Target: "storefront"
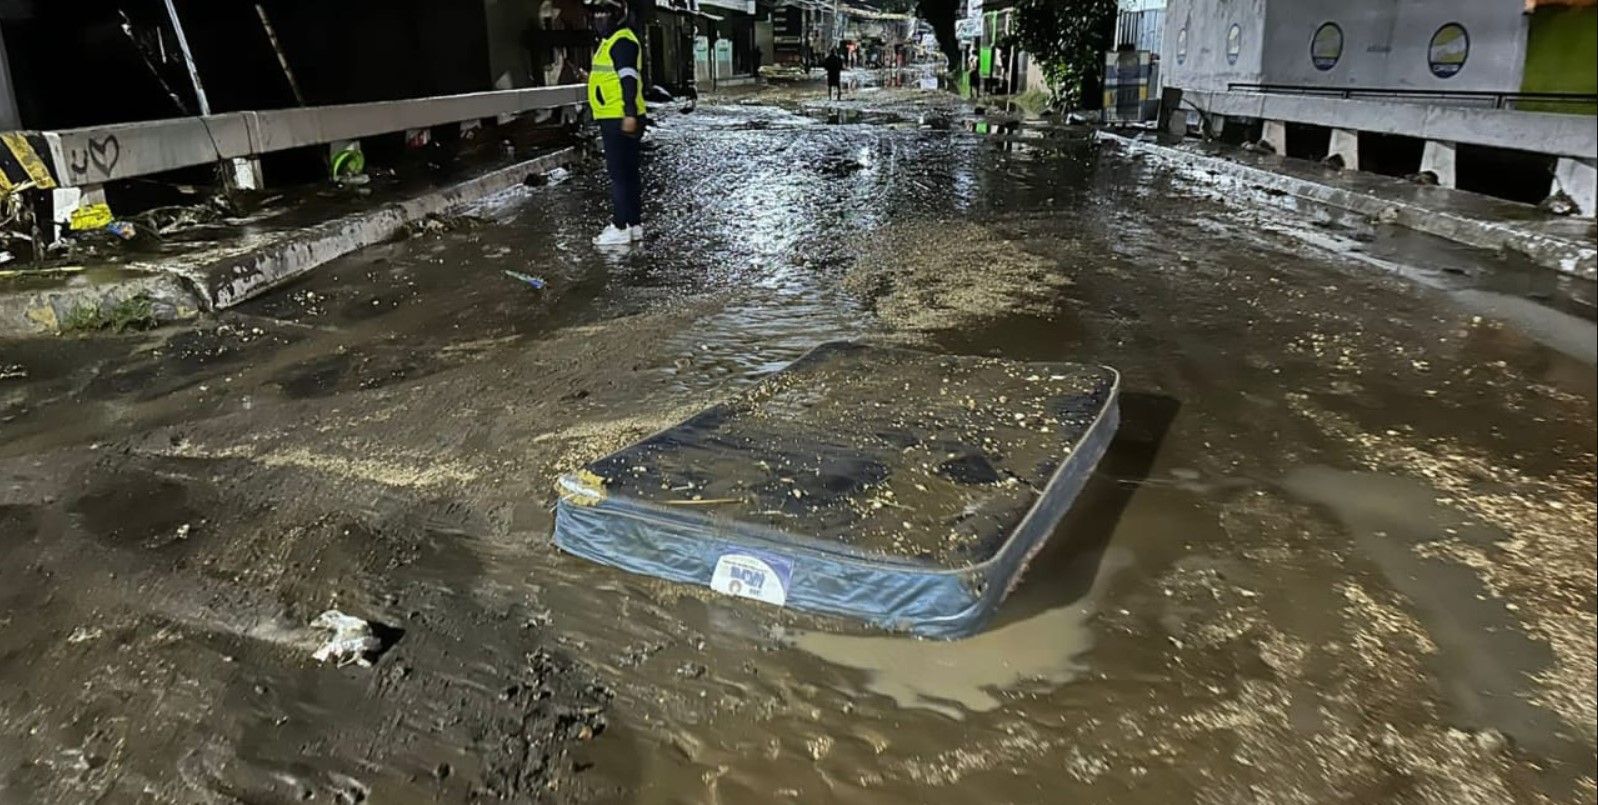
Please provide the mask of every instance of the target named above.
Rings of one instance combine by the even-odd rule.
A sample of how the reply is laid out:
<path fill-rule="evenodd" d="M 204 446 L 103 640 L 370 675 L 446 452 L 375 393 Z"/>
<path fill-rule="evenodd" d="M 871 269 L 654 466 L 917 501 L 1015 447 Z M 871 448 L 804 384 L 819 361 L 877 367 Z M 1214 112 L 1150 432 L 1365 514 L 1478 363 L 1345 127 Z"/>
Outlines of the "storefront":
<path fill-rule="evenodd" d="M 698 6 L 697 0 L 656 0 L 653 14 L 647 24 L 648 36 L 647 44 L 649 69 L 648 78 L 651 83 L 663 87 L 674 94 L 683 95 L 691 94 L 697 86 L 708 86 L 708 81 L 701 82 L 696 75 L 696 41 L 711 25 Z"/>
<path fill-rule="evenodd" d="M 695 71 L 699 79 L 701 89 L 753 80 L 757 62 L 755 28 L 757 7 L 753 0 L 701 0 L 702 15 L 709 23 L 700 33 L 695 42 Z"/>

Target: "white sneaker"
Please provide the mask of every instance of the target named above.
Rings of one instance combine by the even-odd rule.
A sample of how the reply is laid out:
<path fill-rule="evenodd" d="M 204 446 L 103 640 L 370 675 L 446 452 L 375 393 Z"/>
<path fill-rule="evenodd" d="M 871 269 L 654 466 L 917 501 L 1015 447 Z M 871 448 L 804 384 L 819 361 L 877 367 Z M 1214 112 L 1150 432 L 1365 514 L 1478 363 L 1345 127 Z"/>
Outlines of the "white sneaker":
<path fill-rule="evenodd" d="M 603 231 L 593 238 L 594 245 L 601 246 L 611 246 L 626 245 L 630 243 L 632 239 L 629 229 L 620 228 L 611 223 Z"/>
<path fill-rule="evenodd" d="M 632 225 L 628 230 L 631 241 L 641 243 L 644 239 L 644 231 L 642 225 Z"/>

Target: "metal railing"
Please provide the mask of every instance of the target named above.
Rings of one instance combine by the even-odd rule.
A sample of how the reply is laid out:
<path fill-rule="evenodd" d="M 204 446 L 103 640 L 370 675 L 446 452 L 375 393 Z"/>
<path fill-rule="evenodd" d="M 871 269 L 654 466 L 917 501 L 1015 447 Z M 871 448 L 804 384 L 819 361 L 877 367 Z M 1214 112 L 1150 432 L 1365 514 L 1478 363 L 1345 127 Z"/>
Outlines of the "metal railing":
<path fill-rule="evenodd" d="M 552 87 L 509 90 L 369 103 L 242 112 L 51 131 L 22 133 L 27 139 L 45 144 L 40 158 L 58 187 L 92 187 L 110 182 L 301 147 L 321 145 L 410 130 L 582 104 L 586 96 L 583 85 L 563 85 Z"/>
<path fill-rule="evenodd" d="M 1515 109 L 1519 105 L 1586 107 L 1598 106 L 1598 94 L 1550 92 L 1504 92 L 1447 90 L 1408 88 L 1336 87 L 1313 85 L 1242 83 L 1228 83 L 1228 91 L 1315 96 L 1343 99 L 1382 99 L 1445 103 L 1497 109 Z"/>

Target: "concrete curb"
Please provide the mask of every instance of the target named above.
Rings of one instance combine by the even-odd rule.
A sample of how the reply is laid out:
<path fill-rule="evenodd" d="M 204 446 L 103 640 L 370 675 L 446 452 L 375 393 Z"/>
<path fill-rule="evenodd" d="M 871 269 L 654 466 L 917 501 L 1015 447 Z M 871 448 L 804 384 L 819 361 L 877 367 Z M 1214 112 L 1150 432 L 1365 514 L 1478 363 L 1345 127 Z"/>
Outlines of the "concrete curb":
<path fill-rule="evenodd" d="M 177 270 L 197 288 L 201 303 L 207 311 L 225 309 L 241 303 L 339 257 L 394 238 L 407 225 L 433 215 L 457 211 L 477 201 L 521 185 L 528 174 L 575 162 L 576 148 L 565 149 L 488 173 L 450 187 L 437 189 L 414 197 L 298 231 L 282 242 L 265 245 L 246 254 Z"/>
<path fill-rule="evenodd" d="M 576 162 L 579 151 L 570 147 L 487 173 L 448 187 L 440 188 L 251 244 L 224 257 L 210 256 L 187 264 L 182 259 L 129 265 L 120 269 L 73 272 L 54 282 L 47 271 L 28 277 L 24 271 L 12 279 L 26 278 L 27 285 L 0 286 L 0 337 L 34 336 L 60 332 L 60 324 L 75 309 L 90 305 L 104 310 L 140 293 L 154 299 L 161 321 L 189 318 L 200 312 L 227 309 L 281 285 L 341 256 L 395 238 L 407 225 L 430 216 L 460 211 L 486 198 L 520 186 L 529 174 Z"/>
<path fill-rule="evenodd" d="M 22 288 L 0 287 L 0 337 L 19 337 L 60 333 L 64 324 L 78 311 L 87 308 L 107 313 L 123 302 L 141 295 L 150 299 L 156 320 L 166 322 L 192 318 L 198 314 L 198 304 L 186 281 L 170 274 L 129 269 L 103 269 L 97 272 L 77 272 L 31 284 L 48 287 Z"/>
<path fill-rule="evenodd" d="M 1250 200 L 1295 207 L 1300 200 L 1349 211 L 1473 247 L 1518 252 L 1540 266 L 1588 280 L 1598 279 L 1598 249 L 1593 244 L 1544 234 L 1505 221 L 1476 218 L 1395 199 L 1389 199 L 1181 149 L 1150 143 L 1099 130 L 1095 138 L 1135 152 L 1150 154 L 1168 162 L 1194 166 L 1207 172 L 1208 176 L 1196 177 L 1211 184 L 1245 185 L 1280 192 L 1287 201 L 1274 201 L 1272 196 L 1250 196 Z"/>

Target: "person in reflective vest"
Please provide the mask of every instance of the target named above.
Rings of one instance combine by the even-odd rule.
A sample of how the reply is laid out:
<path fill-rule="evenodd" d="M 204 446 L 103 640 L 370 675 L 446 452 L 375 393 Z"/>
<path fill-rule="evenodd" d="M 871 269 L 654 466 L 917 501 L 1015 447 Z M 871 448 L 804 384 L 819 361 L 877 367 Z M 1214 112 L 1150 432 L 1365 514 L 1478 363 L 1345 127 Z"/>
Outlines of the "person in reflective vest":
<path fill-rule="evenodd" d="M 641 49 L 627 5 L 617 0 L 597 0 L 590 8 L 594 29 L 601 38 L 587 80 L 587 92 L 590 109 L 600 129 L 607 170 L 612 186 L 612 222 L 593 240 L 597 246 L 618 246 L 642 241 L 642 186 L 640 170 L 640 147 L 646 111 L 640 72 Z"/>

